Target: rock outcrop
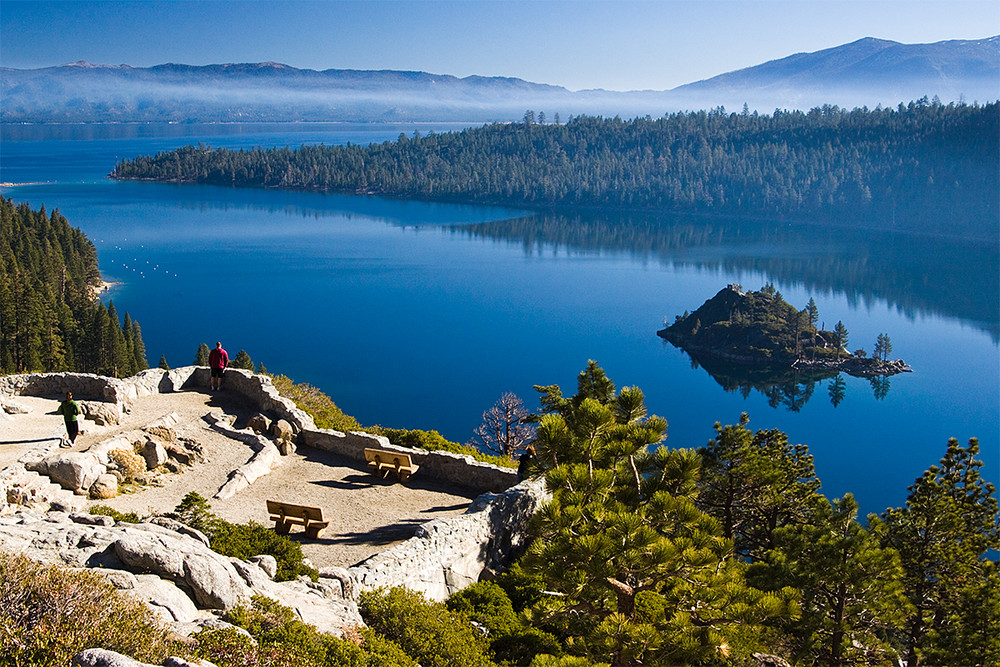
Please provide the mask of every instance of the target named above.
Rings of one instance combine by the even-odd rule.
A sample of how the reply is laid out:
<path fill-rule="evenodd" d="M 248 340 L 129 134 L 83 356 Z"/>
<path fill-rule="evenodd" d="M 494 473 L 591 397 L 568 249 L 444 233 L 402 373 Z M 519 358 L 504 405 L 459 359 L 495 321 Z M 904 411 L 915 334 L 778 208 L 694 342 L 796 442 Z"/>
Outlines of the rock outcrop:
<path fill-rule="evenodd" d="M 274 582 L 265 559 L 256 559 L 265 564 L 226 557 L 211 550 L 203 540 L 187 531 L 173 530 L 169 522 L 145 522 L 137 524 L 115 522 L 108 517 L 52 512 L 44 514 L 22 509 L 14 515 L 0 517 L 0 551 L 19 553 L 42 563 L 97 570 L 117 588 L 130 591 L 142 599 L 177 632 L 185 634 L 197 628 L 189 627 L 200 619 L 214 618 L 214 612 L 231 609 L 256 594 L 267 596 L 294 610 L 299 617 L 323 631 L 342 636 L 345 630 L 363 625 L 355 603 L 343 597 L 343 589 L 338 580 L 321 578 L 317 584 L 306 579 L 288 582 Z"/>

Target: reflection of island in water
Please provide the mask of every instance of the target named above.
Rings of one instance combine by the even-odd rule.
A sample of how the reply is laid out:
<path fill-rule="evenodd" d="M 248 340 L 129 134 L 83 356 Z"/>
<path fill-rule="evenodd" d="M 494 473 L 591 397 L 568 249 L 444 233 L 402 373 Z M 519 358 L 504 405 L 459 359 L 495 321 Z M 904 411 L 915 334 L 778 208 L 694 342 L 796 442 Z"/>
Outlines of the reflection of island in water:
<path fill-rule="evenodd" d="M 774 408 L 782 407 L 797 413 L 812 398 L 826 390 L 826 397 L 835 408 L 846 398 L 847 384 L 841 373 L 835 370 L 815 369 L 797 369 L 782 367 L 734 365 L 723 360 L 685 351 L 690 356 L 692 368 L 703 368 L 727 392 L 737 392 L 747 399 L 754 389 L 767 398 L 769 405 Z M 887 396 L 890 389 L 890 379 L 886 376 L 873 376 L 868 378 L 876 399 L 881 400 Z"/>
<path fill-rule="evenodd" d="M 995 343 L 1000 337 L 1000 287 L 994 277 L 1000 273 L 1000 255 L 996 241 L 969 242 L 937 237 L 887 233 L 819 225 L 794 225 L 753 220 L 659 214 L 621 214 L 608 211 L 574 214 L 544 214 L 459 228 L 456 233 L 505 240 L 522 246 L 526 253 L 540 252 L 547 247 L 560 247 L 579 252 L 619 252 L 676 266 L 690 266 L 730 271 L 756 271 L 766 274 L 770 281 L 805 287 L 808 291 L 842 293 L 852 305 L 883 300 L 912 318 L 926 314 L 958 319 L 989 333 Z"/>

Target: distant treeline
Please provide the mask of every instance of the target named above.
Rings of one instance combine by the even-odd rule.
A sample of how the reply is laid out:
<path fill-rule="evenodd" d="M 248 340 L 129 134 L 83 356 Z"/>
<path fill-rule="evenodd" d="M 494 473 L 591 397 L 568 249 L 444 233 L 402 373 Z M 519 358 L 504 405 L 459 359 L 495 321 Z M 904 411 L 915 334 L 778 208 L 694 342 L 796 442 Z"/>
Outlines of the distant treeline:
<path fill-rule="evenodd" d="M 340 191 L 432 200 L 553 208 L 578 207 L 672 210 L 822 221 L 996 239 L 1000 182 L 1000 105 L 939 104 L 923 100 L 894 108 L 844 110 L 830 105 L 807 112 L 777 110 L 772 114 L 728 113 L 721 109 L 628 120 L 581 116 L 562 124 L 541 124 L 529 112 L 522 123 L 488 125 L 453 133 L 405 136 L 379 145 L 313 146 L 235 151 L 196 146 L 120 162 L 111 176 L 123 179 L 151 179 L 241 186 Z"/>
<path fill-rule="evenodd" d="M 94 297 L 101 283 L 95 246 L 80 230 L 72 228 L 64 217 L 56 211 L 48 215 L 43 207 L 34 212 L 28 204 L 14 205 L 10 199 L 0 197 L 0 373 L 16 373 L 34 371 L 77 371 L 124 377 L 148 367 L 139 325 L 126 313 L 121 325 L 113 302 L 107 307 Z"/>

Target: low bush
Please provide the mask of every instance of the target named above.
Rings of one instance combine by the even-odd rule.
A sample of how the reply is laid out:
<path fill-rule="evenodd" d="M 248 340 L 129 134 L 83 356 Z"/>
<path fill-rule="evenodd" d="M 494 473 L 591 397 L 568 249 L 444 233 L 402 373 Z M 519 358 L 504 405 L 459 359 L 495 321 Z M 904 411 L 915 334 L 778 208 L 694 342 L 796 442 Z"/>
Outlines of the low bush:
<path fill-rule="evenodd" d="M 246 524 L 234 524 L 219 518 L 213 513 L 207 500 L 195 492 L 189 492 L 170 516 L 203 533 L 208 537 L 212 550 L 224 555 L 244 560 L 257 555 L 272 555 L 277 561 L 276 581 L 286 581 L 295 579 L 301 575 L 306 575 L 315 581 L 318 577 L 318 571 L 306 565 L 300 544 L 278 534 L 266 526 L 253 522 Z"/>
<path fill-rule="evenodd" d="M 281 396 L 291 400 L 301 409 L 312 417 L 317 427 L 345 432 L 361 430 L 361 426 L 354 417 L 345 414 L 334 402 L 330 397 L 315 387 L 304 383 L 296 383 L 285 375 L 270 375 L 272 382 Z"/>
<path fill-rule="evenodd" d="M 528 625 L 524 618 L 515 612 L 513 604 L 504 589 L 495 582 L 478 582 L 450 596 L 446 604 L 450 610 L 462 614 L 488 631 L 488 638 L 494 658 L 499 664 L 514 667 L 526 665 L 538 654 L 561 655 L 563 651 L 558 639 L 552 634 Z"/>
<path fill-rule="evenodd" d="M 400 647 L 369 629 L 363 629 L 348 640 L 323 633 L 298 619 L 293 611 L 266 597 L 254 596 L 250 605 L 238 607 L 225 614 L 225 620 L 247 631 L 251 638 L 232 630 L 202 631 L 195 636 L 199 643 L 197 654 L 221 667 L 242 667 L 246 665 L 265 665 L 279 667 L 418 667 L 417 663 L 403 652 Z"/>
<path fill-rule="evenodd" d="M 123 513 L 109 506 L 101 505 L 93 505 L 89 511 L 91 515 L 104 515 L 112 517 L 116 521 L 128 523 L 140 523 L 141 517 L 134 512 Z"/>
<path fill-rule="evenodd" d="M 19 555 L 0 553 L 0 667 L 26 666 L 43 667 L 68 665 L 75 654 L 90 648 L 102 648 L 130 656 L 143 662 L 161 664 L 169 655 L 186 656 L 190 653 L 184 646 L 168 640 L 166 630 L 143 603 L 116 590 L 106 579 L 95 573 L 40 564 Z"/>
<path fill-rule="evenodd" d="M 432 451 L 443 451 L 472 456 L 475 460 L 509 468 L 517 468 L 517 462 L 508 457 L 503 457 L 487 454 L 473 447 L 453 442 L 446 439 L 434 430 L 399 429 L 376 426 L 368 428 L 370 432 L 387 437 L 394 444 L 401 446 Z"/>
<path fill-rule="evenodd" d="M 366 591 L 360 597 L 359 608 L 366 623 L 374 630 L 397 644 L 424 667 L 491 667 L 495 664 L 491 659 L 486 638 L 463 615 L 452 612 L 443 604 L 429 601 L 420 594 L 404 588 L 393 588 L 388 590 Z"/>

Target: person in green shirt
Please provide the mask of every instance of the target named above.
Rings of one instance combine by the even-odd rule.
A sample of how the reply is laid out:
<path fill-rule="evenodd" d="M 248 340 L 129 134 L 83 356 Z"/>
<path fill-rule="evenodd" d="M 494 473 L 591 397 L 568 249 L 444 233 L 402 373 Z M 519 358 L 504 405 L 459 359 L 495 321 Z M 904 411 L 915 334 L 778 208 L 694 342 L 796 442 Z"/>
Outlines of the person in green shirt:
<path fill-rule="evenodd" d="M 63 415 L 68 435 L 69 446 L 75 445 L 75 440 L 79 432 L 79 425 L 78 421 L 82 411 L 78 402 L 74 401 L 72 397 L 72 392 L 67 392 L 66 398 L 59 406 L 58 412 Z"/>

